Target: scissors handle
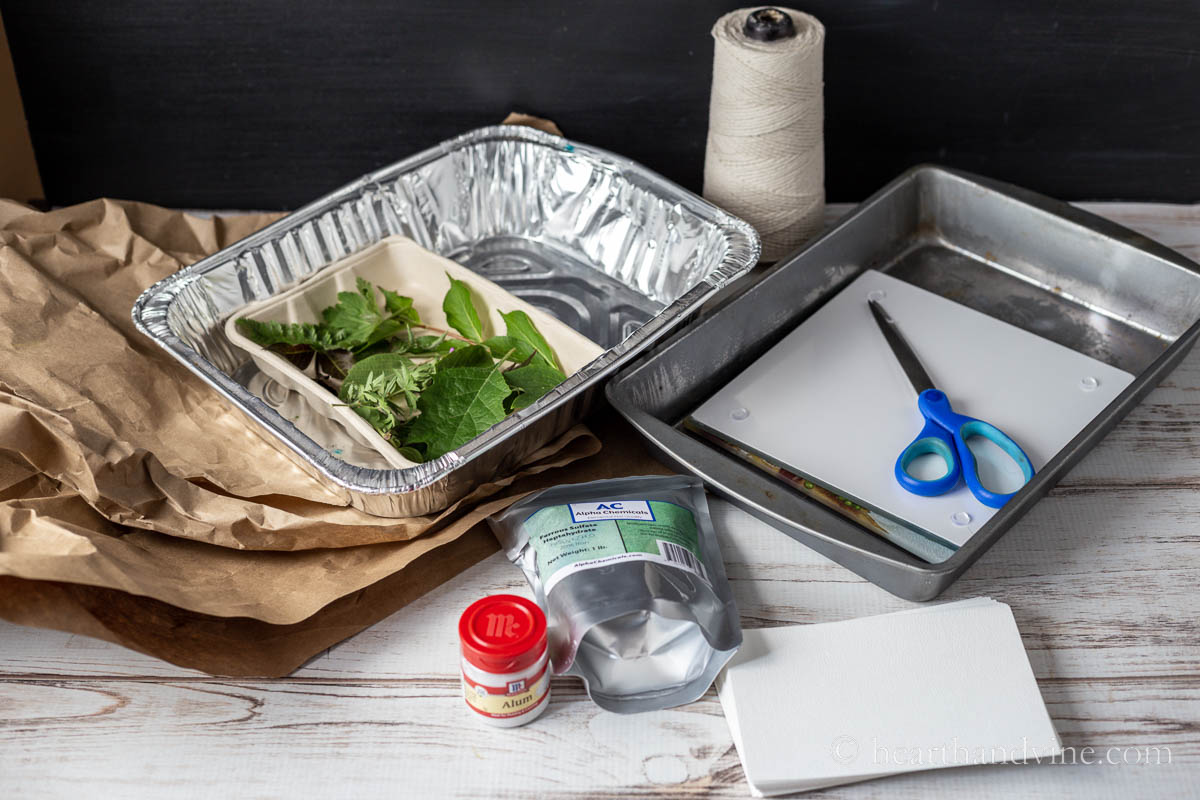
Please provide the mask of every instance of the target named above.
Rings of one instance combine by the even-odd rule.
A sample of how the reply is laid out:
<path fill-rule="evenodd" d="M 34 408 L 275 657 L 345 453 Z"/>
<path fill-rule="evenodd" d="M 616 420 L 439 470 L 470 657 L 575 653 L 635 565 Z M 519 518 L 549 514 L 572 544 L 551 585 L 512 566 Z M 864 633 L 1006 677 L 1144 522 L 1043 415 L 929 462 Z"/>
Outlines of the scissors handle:
<path fill-rule="evenodd" d="M 901 453 L 895 464 L 895 477 L 902 487 L 911 493 L 925 497 L 939 496 L 948 492 L 956 486 L 961 476 L 961 467 L 953 437 L 942 427 L 926 414 L 926 424 L 919 434 Z M 908 472 L 908 468 L 915 459 L 925 455 L 935 455 L 940 457 L 946 466 L 946 473 L 939 478 L 928 480 L 916 478 Z"/>
<path fill-rule="evenodd" d="M 926 424 L 919 435 L 901 454 L 896 463 L 896 478 L 906 490 L 922 496 L 933 496 L 945 493 L 954 487 L 961 474 L 973 496 L 985 505 L 994 508 L 1002 507 L 1015 493 L 993 493 L 983 485 L 979 477 L 975 456 L 966 443 L 968 439 L 978 436 L 991 441 L 1010 457 L 1022 472 L 1025 484 L 1033 478 L 1034 470 L 1030 459 L 1013 439 L 990 423 L 954 412 L 946 395 L 938 389 L 926 389 L 918 397 L 918 407 L 926 419 Z M 919 480 L 908 473 L 907 468 L 915 458 L 928 453 L 940 455 L 947 466 L 947 473 L 938 479 L 927 481 Z"/>

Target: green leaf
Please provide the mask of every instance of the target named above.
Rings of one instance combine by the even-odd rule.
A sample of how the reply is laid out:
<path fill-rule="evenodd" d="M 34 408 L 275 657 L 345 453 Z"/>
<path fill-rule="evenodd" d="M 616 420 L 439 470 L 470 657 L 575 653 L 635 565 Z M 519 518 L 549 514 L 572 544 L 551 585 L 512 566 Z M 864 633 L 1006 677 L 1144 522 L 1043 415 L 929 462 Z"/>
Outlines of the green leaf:
<path fill-rule="evenodd" d="M 483 367 L 494 368 L 494 363 L 488 348 L 481 345 L 468 345 L 455 348 L 451 353 L 441 359 L 437 364 L 438 371 L 459 367 Z"/>
<path fill-rule="evenodd" d="M 395 319 L 409 325 L 418 325 L 420 321 L 419 314 L 413 306 L 413 301 L 411 297 L 403 296 L 393 291 L 379 287 L 384 297 L 386 311 Z"/>
<path fill-rule="evenodd" d="M 452 277 L 447 273 L 451 285 L 443 301 L 443 310 L 446 315 L 449 325 L 464 337 L 474 342 L 482 342 L 484 338 L 483 327 L 479 314 L 474 305 L 470 290 L 466 283 Z"/>
<path fill-rule="evenodd" d="M 549 365 L 558 368 L 559 364 L 551 347 L 537 329 L 530 317 L 524 312 L 520 310 L 501 314 L 506 324 L 507 336 L 525 342 Z"/>
<path fill-rule="evenodd" d="M 390 412 L 386 412 L 370 406 L 350 405 L 353 410 L 368 422 L 381 434 L 386 438 L 391 437 L 391 432 L 397 422 L 395 417 Z"/>
<path fill-rule="evenodd" d="M 366 343 L 373 332 L 383 319 L 374 299 L 372 289 L 370 298 L 362 292 L 371 285 L 360 279 L 359 291 L 355 292 L 344 291 L 337 294 L 339 303 L 323 310 L 322 315 L 327 326 L 340 334 L 346 348 L 352 349 Z"/>
<path fill-rule="evenodd" d="M 495 365 L 487 366 L 446 366 L 445 362 L 464 352 L 459 350 L 441 362 L 436 374 L 420 397 L 418 407 L 421 413 L 412 423 L 407 433 L 405 445 L 426 444 L 426 459 L 434 459 L 451 451 L 474 438 L 506 417 L 504 402 L 512 391 Z M 492 360 L 486 349 L 480 347 L 486 358 Z"/>
<path fill-rule="evenodd" d="M 394 319 L 383 319 L 368 335 L 364 342 L 355 349 L 360 350 L 366 349 L 385 340 L 393 337 L 408 329 L 408 324 L 402 320 Z"/>
<path fill-rule="evenodd" d="M 561 371 L 540 361 L 536 361 L 526 366 L 504 372 L 504 377 L 509 386 L 521 393 L 510 403 L 512 410 L 519 410 L 531 404 L 561 383 L 566 378 Z"/>
<path fill-rule="evenodd" d="M 423 453 L 415 447 L 411 446 L 403 446 L 397 448 L 400 454 L 407 459 L 416 463 L 422 463 L 425 459 Z"/>
<path fill-rule="evenodd" d="M 517 392 L 508 400 L 509 413 L 519 411 L 531 405 L 537 401 L 538 397 L 528 394 Z"/>
<path fill-rule="evenodd" d="M 483 342 L 496 359 L 504 359 L 518 364 L 527 361 L 535 354 L 535 350 L 529 343 L 511 336 L 493 336 Z"/>
<path fill-rule="evenodd" d="M 379 288 L 383 295 L 386 314 L 379 310 L 375 286 L 361 277 L 356 279 L 356 292 L 343 291 L 337 294 L 339 303 L 323 310 L 322 314 L 326 325 L 340 335 L 343 348 L 359 351 L 366 350 L 409 329 L 410 325 L 419 324 L 419 316 L 412 306 L 413 300 L 390 290 Z"/>
<path fill-rule="evenodd" d="M 250 340 L 263 347 L 282 345 L 291 347 L 306 346 L 319 351 L 342 347 L 340 338 L 332 331 L 322 324 L 301 323 L 283 323 L 275 321 L 262 322 L 243 317 L 236 320 L 235 325 Z"/>

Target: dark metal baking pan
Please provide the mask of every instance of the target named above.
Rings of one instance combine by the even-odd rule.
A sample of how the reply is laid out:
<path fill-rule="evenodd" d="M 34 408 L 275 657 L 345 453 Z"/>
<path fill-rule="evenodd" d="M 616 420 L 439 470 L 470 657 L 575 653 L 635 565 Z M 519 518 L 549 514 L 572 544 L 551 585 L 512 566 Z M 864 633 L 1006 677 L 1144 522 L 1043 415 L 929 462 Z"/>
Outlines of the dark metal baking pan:
<path fill-rule="evenodd" d="M 713 491 L 810 547 L 895 594 L 914 601 L 935 598 L 985 552 L 1184 357 L 1200 333 L 1200 266 L 1166 247 L 1094 215 L 1012 185 L 940 167 L 921 166 L 904 173 L 821 236 L 778 265 L 750 290 L 694 323 L 619 374 L 607 387 L 609 402 L 645 436 L 664 462 L 700 476 Z M 866 269 L 876 269 L 1134 374 L 1136 379 L 960 549 L 942 563 L 927 564 L 744 462 L 681 430 L 677 423 Z"/>

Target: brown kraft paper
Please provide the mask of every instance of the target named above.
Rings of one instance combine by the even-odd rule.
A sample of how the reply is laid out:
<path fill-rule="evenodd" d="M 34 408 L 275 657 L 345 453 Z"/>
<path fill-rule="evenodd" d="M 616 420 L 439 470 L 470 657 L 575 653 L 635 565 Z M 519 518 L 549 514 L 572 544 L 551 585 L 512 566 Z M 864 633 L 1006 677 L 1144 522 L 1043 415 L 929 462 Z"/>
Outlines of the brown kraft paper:
<path fill-rule="evenodd" d="M 0 576 L 0 617 L 22 625 L 49 628 L 109 641 L 180 666 L 224 676 L 278 677 L 289 674 L 311 658 L 387 616 L 498 549 L 495 540 L 485 528 L 477 525 L 450 546 L 437 548 L 413 560 L 406 569 L 354 593 L 338 598 L 313 616 L 292 624 L 277 625 L 243 617 L 227 618 L 195 613 L 155 600 L 107 588 Z"/>

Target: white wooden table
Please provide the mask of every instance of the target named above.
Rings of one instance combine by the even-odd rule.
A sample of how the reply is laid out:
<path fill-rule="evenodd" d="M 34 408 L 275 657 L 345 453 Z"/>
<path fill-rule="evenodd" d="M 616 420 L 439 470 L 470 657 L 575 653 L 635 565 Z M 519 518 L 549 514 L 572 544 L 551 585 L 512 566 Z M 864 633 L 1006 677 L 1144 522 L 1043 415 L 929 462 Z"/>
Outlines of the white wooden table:
<path fill-rule="evenodd" d="M 328 651 L 291 677 L 275 680 L 217 680 L 91 639 L 0 623 L 0 798 L 47 797 L 418 797 L 749 796 L 716 695 L 682 708 L 628 717 L 604 713 L 589 702 L 575 679 L 555 679 L 553 703 L 541 720 L 517 730 L 482 727 L 462 708 L 455 625 L 460 610 L 482 594 L 526 590 L 520 573 L 497 554 L 355 638 Z M 1095 798 L 1200 796 L 1200 387 L 1200 350 L 1196 351 L 1043 501 L 944 595 L 947 600 L 987 594 L 1012 605 L 1041 690 L 1065 744 L 1091 763 L 963 768 L 923 773 L 828 790 L 819 796 L 922 798 L 1061 796 Z M 743 622 L 747 627 L 839 620 L 910 606 L 722 502 L 713 502 L 715 518 Z M 1200 259 L 1200 207 L 1095 204 L 1088 206 Z"/>

